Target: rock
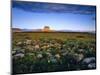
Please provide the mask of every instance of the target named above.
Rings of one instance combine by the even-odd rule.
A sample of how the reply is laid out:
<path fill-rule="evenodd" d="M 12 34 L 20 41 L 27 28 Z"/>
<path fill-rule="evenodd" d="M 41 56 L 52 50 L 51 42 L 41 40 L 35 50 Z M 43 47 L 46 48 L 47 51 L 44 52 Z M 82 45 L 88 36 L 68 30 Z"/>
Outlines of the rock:
<path fill-rule="evenodd" d="M 96 68 L 96 64 L 94 63 L 90 63 L 89 65 L 88 63 L 88 68 Z"/>
<path fill-rule="evenodd" d="M 96 61 L 95 57 L 88 57 L 90 58 L 85 58 L 82 63 L 87 66 L 87 68 L 91 69 L 96 68 Z"/>
<path fill-rule="evenodd" d="M 90 58 L 85 58 L 83 61 L 83 63 L 90 64 L 88 63 L 95 62 L 96 61 L 95 57 L 88 57 Z"/>

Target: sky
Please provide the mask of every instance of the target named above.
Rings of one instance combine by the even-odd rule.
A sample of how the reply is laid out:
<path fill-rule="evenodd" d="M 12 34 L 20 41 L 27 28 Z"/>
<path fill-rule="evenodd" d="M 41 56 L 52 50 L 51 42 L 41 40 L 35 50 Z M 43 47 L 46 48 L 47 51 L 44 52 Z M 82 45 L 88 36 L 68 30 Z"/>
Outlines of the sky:
<path fill-rule="evenodd" d="M 95 10 L 96 12 L 96 7 L 94 6 L 79 5 L 67 4 L 62 4 L 50 3 L 34 2 L 25 2 L 17 1 L 13 1 L 12 6 L 12 26 L 13 28 L 30 29 L 43 29 L 45 25 L 50 27 L 50 29 L 55 30 L 64 30 L 81 31 L 95 31 L 95 22 L 96 14 Z"/>

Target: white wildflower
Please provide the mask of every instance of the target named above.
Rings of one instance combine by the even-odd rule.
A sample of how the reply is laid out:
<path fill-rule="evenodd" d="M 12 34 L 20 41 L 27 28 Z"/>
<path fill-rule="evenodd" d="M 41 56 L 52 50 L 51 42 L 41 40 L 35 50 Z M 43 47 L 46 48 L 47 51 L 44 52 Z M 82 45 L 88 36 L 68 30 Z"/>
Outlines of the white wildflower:
<path fill-rule="evenodd" d="M 19 53 L 13 56 L 16 57 L 22 57 L 20 58 L 24 57 L 24 54 L 23 53 Z"/>
<path fill-rule="evenodd" d="M 38 58 L 42 58 L 44 56 L 42 54 L 38 54 L 37 57 Z"/>
<path fill-rule="evenodd" d="M 60 55 L 58 54 L 56 54 L 55 57 L 60 58 Z"/>
<path fill-rule="evenodd" d="M 39 45 L 34 45 L 36 46 L 33 48 L 38 49 L 41 47 Z"/>

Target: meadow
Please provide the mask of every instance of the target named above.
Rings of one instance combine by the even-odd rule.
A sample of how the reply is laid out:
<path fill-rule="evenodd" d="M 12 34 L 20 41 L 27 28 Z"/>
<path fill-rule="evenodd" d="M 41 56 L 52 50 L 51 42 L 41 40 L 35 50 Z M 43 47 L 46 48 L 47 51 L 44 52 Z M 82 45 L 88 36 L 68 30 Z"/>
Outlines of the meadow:
<path fill-rule="evenodd" d="M 91 33 L 81 32 L 12 32 L 12 50 L 13 72 L 15 74 L 32 73 L 50 72 L 63 71 L 83 70 L 96 69 L 96 38 L 95 34 Z"/>
<path fill-rule="evenodd" d="M 65 40 L 72 39 L 76 39 L 74 40 L 78 39 L 79 41 L 79 39 L 83 40 L 81 39 L 86 40 L 90 40 L 88 39 L 93 40 L 95 40 L 95 34 L 88 33 L 82 32 L 84 33 L 80 32 L 22 32 L 18 33 L 20 32 L 16 32 L 13 34 L 13 38 L 16 40 L 20 40 L 24 39 L 28 37 L 34 40 L 34 39 L 38 39 L 43 38 L 43 39 L 47 38 L 48 40 L 49 38 L 52 39 L 50 38 L 59 39 Z"/>

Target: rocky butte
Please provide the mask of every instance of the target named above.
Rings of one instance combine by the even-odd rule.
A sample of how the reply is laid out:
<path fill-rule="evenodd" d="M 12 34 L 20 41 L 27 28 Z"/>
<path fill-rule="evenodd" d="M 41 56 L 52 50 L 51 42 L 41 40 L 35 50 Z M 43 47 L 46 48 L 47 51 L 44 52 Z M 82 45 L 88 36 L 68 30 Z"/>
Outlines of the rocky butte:
<path fill-rule="evenodd" d="M 49 26 L 43 26 L 45 27 L 41 30 L 44 32 L 53 32 L 53 30 L 51 30 Z"/>

